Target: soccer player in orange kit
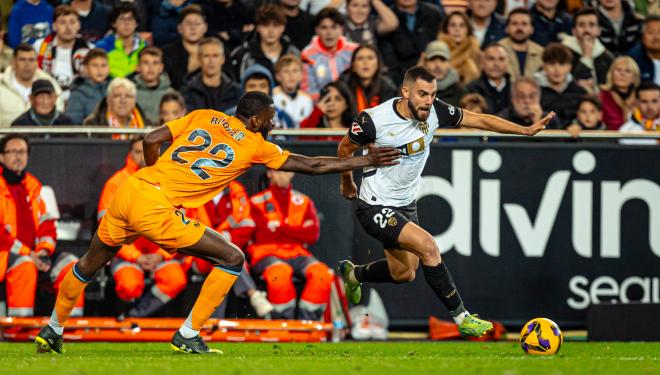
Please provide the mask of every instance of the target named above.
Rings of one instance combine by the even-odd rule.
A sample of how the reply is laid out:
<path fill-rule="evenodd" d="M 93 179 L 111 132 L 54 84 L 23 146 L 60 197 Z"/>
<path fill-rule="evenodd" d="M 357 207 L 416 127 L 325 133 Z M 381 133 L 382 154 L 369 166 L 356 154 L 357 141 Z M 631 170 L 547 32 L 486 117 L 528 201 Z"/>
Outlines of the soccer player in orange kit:
<path fill-rule="evenodd" d="M 87 252 L 67 274 L 62 282 L 56 303 L 48 325 L 43 328 L 35 339 L 38 352 L 63 353 L 63 327 L 80 294 L 96 272 L 112 259 L 121 246 L 143 236 L 159 245 L 164 250 L 199 257 L 215 265 L 204 283 L 197 300 L 185 322 L 172 338 L 171 345 L 175 351 L 190 353 L 214 353 L 220 350 L 209 349 L 199 333 L 204 323 L 223 300 L 241 271 L 245 259 L 241 250 L 215 231 L 185 216 L 183 209 L 202 206 L 230 182 L 255 164 L 262 164 L 272 169 L 313 174 L 337 173 L 367 166 L 386 166 L 396 164 L 401 152 L 395 149 L 371 147 L 368 155 L 339 158 L 333 157 L 308 157 L 290 153 L 264 139 L 273 126 L 274 105 L 271 97 L 259 92 L 248 92 L 240 98 L 234 117 L 212 110 L 198 110 L 158 128 L 146 135 L 144 142 L 145 159 L 148 166 L 130 176 L 118 190 L 112 203 L 102 220 Z M 159 152 L 161 145 L 169 141 L 173 142 L 159 158 Z"/>

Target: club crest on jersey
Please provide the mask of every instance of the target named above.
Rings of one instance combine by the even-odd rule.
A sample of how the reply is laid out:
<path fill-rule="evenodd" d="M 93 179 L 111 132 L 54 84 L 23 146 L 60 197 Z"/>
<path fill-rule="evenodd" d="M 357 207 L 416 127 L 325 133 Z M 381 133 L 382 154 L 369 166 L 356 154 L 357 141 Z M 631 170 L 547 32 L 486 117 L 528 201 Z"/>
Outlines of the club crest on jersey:
<path fill-rule="evenodd" d="M 351 129 L 351 133 L 354 133 L 352 134 L 357 135 L 363 132 L 363 129 L 357 121 L 356 121 L 352 123 Z"/>
<path fill-rule="evenodd" d="M 424 134 L 428 134 L 429 128 L 429 124 L 425 121 L 419 121 L 417 125 L 418 129 L 424 133 Z"/>

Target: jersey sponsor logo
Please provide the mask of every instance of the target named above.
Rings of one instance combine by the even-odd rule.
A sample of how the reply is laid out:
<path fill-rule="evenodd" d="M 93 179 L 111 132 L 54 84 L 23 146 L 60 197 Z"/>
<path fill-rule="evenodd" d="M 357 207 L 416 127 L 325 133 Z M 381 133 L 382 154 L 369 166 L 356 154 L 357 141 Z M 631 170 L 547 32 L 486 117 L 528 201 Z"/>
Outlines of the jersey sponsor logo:
<path fill-rule="evenodd" d="M 352 123 L 351 129 L 351 133 L 355 135 L 357 135 L 364 132 L 360 124 L 356 121 Z"/>

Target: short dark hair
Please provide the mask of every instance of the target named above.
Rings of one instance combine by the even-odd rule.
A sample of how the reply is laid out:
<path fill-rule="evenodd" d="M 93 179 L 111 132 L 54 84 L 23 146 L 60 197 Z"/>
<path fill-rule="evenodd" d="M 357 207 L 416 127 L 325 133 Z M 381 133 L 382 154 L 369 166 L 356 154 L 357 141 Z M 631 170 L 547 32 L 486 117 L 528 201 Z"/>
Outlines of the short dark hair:
<path fill-rule="evenodd" d="M 181 24 L 187 16 L 192 14 L 197 15 L 198 15 L 203 18 L 203 19 L 206 23 L 206 17 L 201 6 L 197 4 L 192 4 L 183 8 L 180 12 L 178 16 L 178 19 L 177 24 Z"/>
<path fill-rule="evenodd" d="M 590 103 L 596 107 L 599 111 L 602 111 L 602 104 L 598 97 L 597 97 L 593 95 L 584 95 L 580 97 L 579 102 L 577 108 L 579 108 L 582 104 L 586 102 Z"/>
<path fill-rule="evenodd" d="M 646 17 L 643 22 L 643 27 L 642 31 L 644 32 L 650 23 L 655 22 L 660 22 L 660 15 L 650 15 Z"/>
<path fill-rule="evenodd" d="M 4 154 L 7 143 L 12 140 L 16 139 L 20 139 L 26 142 L 28 150 L 28 154 L 30 153 L 31 147 L 29 139 L 24 135 L 19 133 L 12 133 L 14 134 L 9 134 L 4 137 L 0 139 L 0 153 Z"/>
<path fill-rule="evenodd" d="M 660 91 L 660 86 L 658 86 L 655 82 L 651 81 L 642 81 L 636 90 L 636 95 L 639 100 L 640 93 L 644 91 L 651 91 L 655 90 Z"/>
<path fill-rule="evenodd" d="M 273 105 L 273 101 L 271 97 L 261 92 L 255 91 L 251 91 L 242 95 L 238 102 L 236 109 L 236 115 L 241 116 L 245 118 L 249 118 L 258 114 L 267 108 Z"/>
<path fill-rule="evenodd" d="M 109 19 L 111 24 L 116 22 L 119 17 L 123 14 L 127 13 L 131 13 L 138 24 L 140 20 L 138 10 L 136 6 L 133 2 L 121 1 L 116 3 L 111 12 Z"/>
<path fill-rule="evenodd" d="M 574 28 L 576 24 L 579 17 L 587 16 L 591 16 L 592 15 L 598 17 L 598 14 L 595 8 L 590 7 L 586 7 L 582 9 L 581 9 L 574 14 L 572 22 Z"/>
<path fill-rule="evenodd" d="M 555 42 L 547 45 L 542 55 L 542 59 L 543 63 L 547 63 L 552 64 L 552 63 L 567 64 L 572 64 L 573 55 L 570 49 L 560 43 Z"/>
<path fill-rule="evenodd" d="M 343 27 L 345 25 L 345 21 L 344 17 L 337 9 L 328 7 L 323 9 L 315 16 L 314 21 L 314 28 L 318 27 L 321 22 L 325 19 L 329 19 L 335 23 Z"/>
<path fill-rule="evenodd" d="M 282 9 L 280 5 L 276 4 L 265 4 L 257 9 L 255 16 L 255 25 L 265 25 L 270 23 L 274 23 L 280 25 L 286 25 L 287 18 Z"/>
<path fill-rule="evenodd" d="M 53 15 L 53 22 L 55 22 L 60 16 L 75 15 L 79 20 L 79 16 L 76 10 L 71 6 L 62 4 L 63 5 L 58 5 L 55 9 Z"/>
<path fill-rule="evenodd" d="M 185 100 L 181 94 L 177 91 L 172 91 L 174 92 L 169 92 L 165 94 L 162 96 L 159 105 L 159 109 L 163 104 L 167 102 L 174 101 L 178 103 L 185 110 L 186 106 L 185 104 Z"/>
<path fill-rule="evenodd" d="M 506 25 L 508 26 L 513 16 L 517 14 L 527 15 L 530 19 L 530 23 L 532 19 L 532 15 L 529 9 L 523 7 L 519 7 L 514 9 L 508 14 L 506 21 Z"/>
<path fill-rule="evenodd" d="M 163 53 L 161 49 L 155 46 L 150 46 L 141 50 L 138 55 L 140 61 L 145 55 L 147 55 L 154 56 L 158 58 L 163 62 Z"/>
<path fill-rule="evenodd" d="M 108 60 L 108 56 L 106 51 L 100 48 L 95 48 L 91 50 L 85 55 L 85 56 L 82 62 L 83 66 L 88 64 L 94 59 L 98 58 L 102 58 L 106 60 L 107 61 Z"/>
<path fill-rule="evenodd" d="M 19 52 L 32 52 L 36 54 L 36 52 L 33 46 L 27 43 L 21 43 L 14 49 L 13 54 L 13 58 L 17 57 Z"/>
<path fill-rule="evenodd" d="M 427 82 L 435 82 L 435 77 L 429 70 L 424 67 L 420 66 L 416 66 L 407 70 L 404 77 L 403 82 L 404 84 L 409 83 L 413 83 L 420 79 Z"/>

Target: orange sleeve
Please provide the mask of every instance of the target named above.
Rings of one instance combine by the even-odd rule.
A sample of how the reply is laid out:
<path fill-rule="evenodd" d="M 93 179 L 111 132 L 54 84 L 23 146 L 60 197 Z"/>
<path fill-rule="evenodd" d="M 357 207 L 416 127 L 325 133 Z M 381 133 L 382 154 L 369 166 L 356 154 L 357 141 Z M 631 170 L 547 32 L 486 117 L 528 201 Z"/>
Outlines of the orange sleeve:
<path fill-rule="evenodd" d="M 272 169 L 277 169 L 281 167 L 290 155 L 289 151 L 282 150 L 282 148 L 268 141 L 264 141 L 260 147 L 260 151 L 255 157 L 254 163 L 259 164 L 263 164 Z"/>
<path fill-rule="evenodd" d="M 183 117 L 173 120 L 165 124 L 169 129 L 173 137 L 173 140 L 179 137 L 185 130 L 192 121 L 192 118 L 200 111 L 194 111 Z"/>

